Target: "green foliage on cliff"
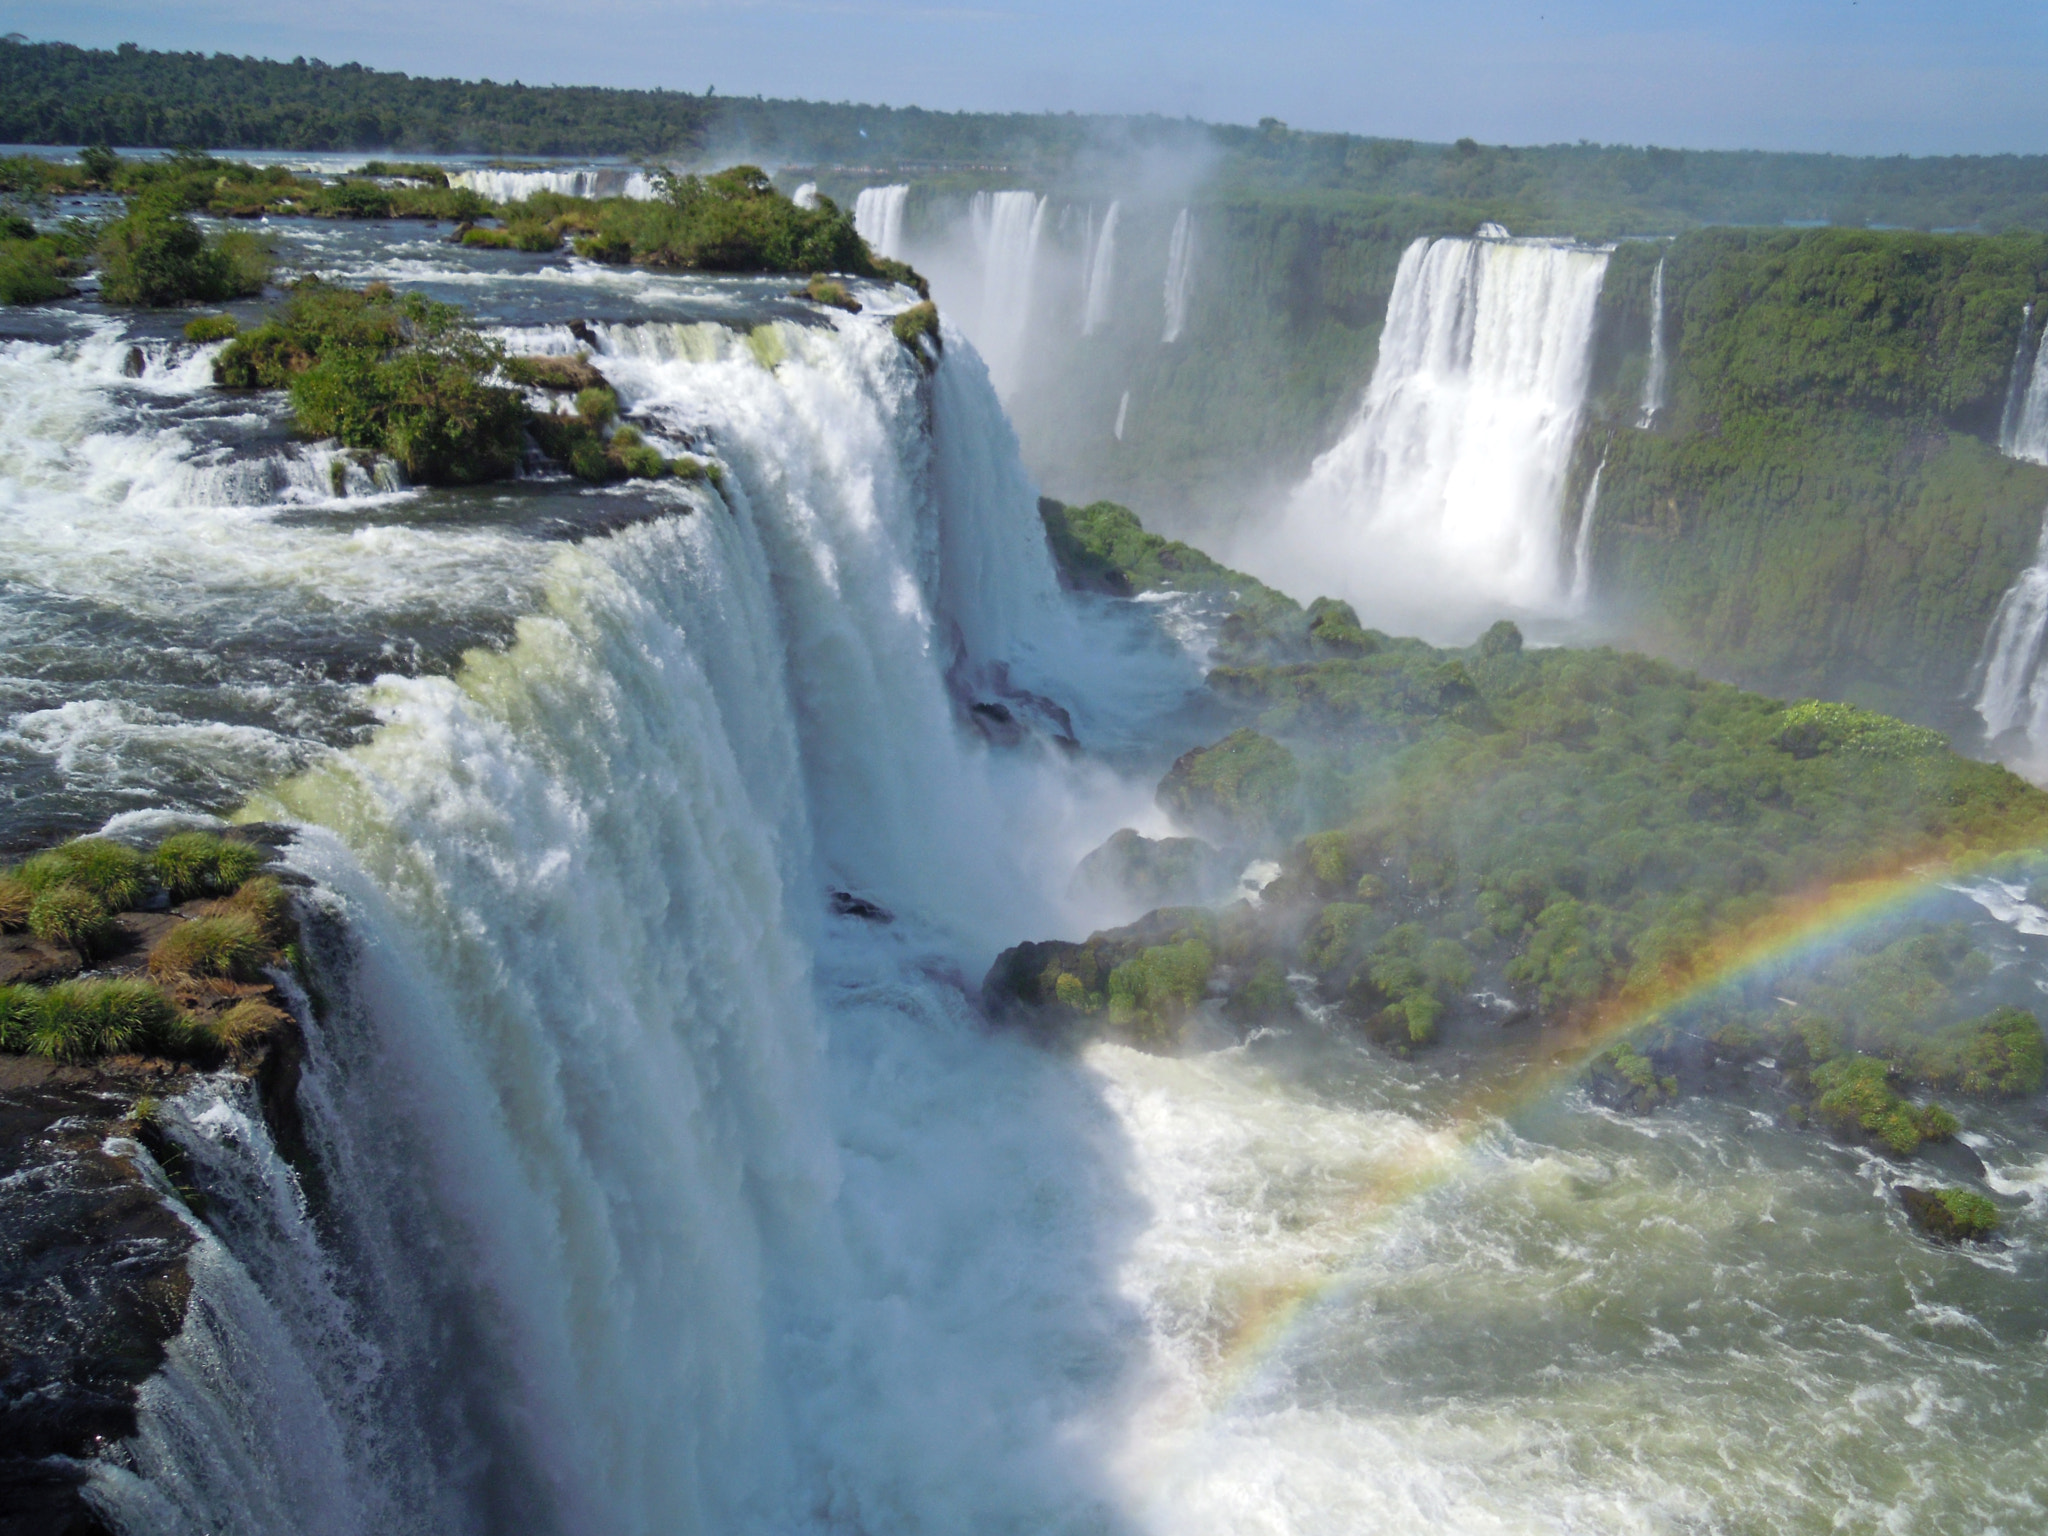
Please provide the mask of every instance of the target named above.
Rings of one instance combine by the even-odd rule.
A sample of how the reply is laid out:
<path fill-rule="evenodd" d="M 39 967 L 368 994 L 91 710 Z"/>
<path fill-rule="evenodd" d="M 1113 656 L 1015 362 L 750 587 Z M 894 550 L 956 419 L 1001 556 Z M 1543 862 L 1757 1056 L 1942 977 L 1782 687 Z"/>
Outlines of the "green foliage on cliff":
<path fill-rule="evenodd" d="M 289 388 L 298 429 L 314 437 L 334 437 L 347 446 L 388 454 L 417 482 L 468 483 L 506 477 L 516 468 L 529 413 L 517 391 L 491 382 L 504 360 L 502 347 L 476 330 L 456 307 L 376 285 L 357 291 L 309 279 L 295 286 L 284 305 L 260 327 L 236 338 L 215 363 L 216 381 L 233 388 Z"/>
<path fill-rule="evenodd" d="M 1593 548 L 1594 588 L 1642 643 L 1751 686 L 1845 697 L 1949 724 L 1997 599 L 2032 556 L 2048 495 L 2048 471 L 2000 457 L 1995 446 L 2027 303 L 2048 294 L 2048 238 L 2015 235 L 1991 239 L 1831 230 L 1787 232 L 1714 230 L 1683 236 L 1667 249 L 1625 245 L 1613 259 L 1602 304 L 1595 419 L 1580 453 L 1579 487 L 1605 454 Z M 1634 427 L 1647 343 L 1650 275 L 1664 257 L 1670 400 L 1652 432 Z"/>
<path fill-rule="evenodd" d="M 1252 730 L 1239 730 L 1211 746 L 1190 751 L 1177 760 L 1158 788 L 1159 804 L 1185 823 L 1229 842 L 1259 844 L 1291 829 L 1298 821 L 1299 768 L 1292 753 L 1277 742 Z"/>
<path fill-rule="evenodd" d="M 146 196 L 136 200 L 129 212 L 106 227 L 97 244 L 101 298 L 111 304 L 163 307 L 190 302 L 216 302 L 254 295 L 262 290 L 270 269 L 269 252 L 255 236 L 245 231 L 227 231 L 208 237 L 170 202 Z"/>

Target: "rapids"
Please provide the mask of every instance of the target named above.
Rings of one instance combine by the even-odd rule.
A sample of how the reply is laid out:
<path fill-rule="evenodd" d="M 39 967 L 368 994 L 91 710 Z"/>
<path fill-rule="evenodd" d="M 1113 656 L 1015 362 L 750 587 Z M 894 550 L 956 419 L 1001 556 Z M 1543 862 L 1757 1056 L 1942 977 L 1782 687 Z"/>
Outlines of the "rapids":
<path fill-rule="evenodd" d="M 240 1085 L 211 1078 L 166 1108 L 209 1196 L 190 1318 L 122 1456 L 96 1466 L 95 1498 L 129 1532 L 1020 1533 L 1753 1532 L 2037 1530 L 2048 1515 L 2048 1319 L 2039 1132 L 1996 1111 L 1976 1148 L 2013 1201 L 2007 1247 L 1971 1254 L 1918 1243 L 1884 1188 L 1900 1171 L 1727 1102 L 1621 1120 L 1561 1084 L 1477 1121 L 1459 1109 L 1485 1052 L 1400 1063 L 1321 1020 L 1171 1061 L 1100 1045 L 1073 1059 L 1028 1048 L 978 1020 L 973 988 L 998 947 L 1133 915 L 1076 909 L 1066 887 L 1074 861 L 1120 824 L 1163 833 L 1149 787 L 1204 727 L 1191 711 L 1214 618 L 1175 604 L 1081 600 L 1058 589 L 1014 438 L 974 347 L 954 336 L 929 375 L 885 328 L 907 295 L 863 286 L 860 317 L 793 302 L 784 282 L 659 277 L 516 253 L 453 251 L 414 227 L 277 226 L 291 258 L 354 282 L 379 277 L 465 302 L 523 351 L 589 350 L 651 440 L 716 459 L 724 484 L 587 488 L 547 475 L 465 493 L 411 490 L 378 465 L 290 440 L 274 403 L 211 392 L 207 357 L 161 321 L 58 306 L 0 346 L 0 781 L 12 849 L 107 823 L 116 834 L 241 808 L 294 823 L 325 1007 L 306 1007 L 308 1169 L 287 1163 Z M 1939 893 L 2017 975 L 2044 977 L 2048 918 L 2016 891 Z M 1586 253 L 1491 245 L 1482 260 L 1568 311 L 1599 278 Z M 970 703 L 1003 704 L 1027 729 L 1006 746 L 972 728 Z M 1003 208 L 1012 258 L 1026 261 L 1043 203 Z M 837 911 L 831 892 L 853 893 L 888 921 Z M 1519 507 L 1556 541 L 1556 505 Z"/>

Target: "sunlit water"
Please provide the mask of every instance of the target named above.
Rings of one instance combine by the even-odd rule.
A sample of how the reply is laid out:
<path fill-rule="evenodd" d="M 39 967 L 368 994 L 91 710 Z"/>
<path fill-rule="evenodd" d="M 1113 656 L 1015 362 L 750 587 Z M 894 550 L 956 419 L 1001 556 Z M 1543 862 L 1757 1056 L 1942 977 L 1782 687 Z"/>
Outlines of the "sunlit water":
<path fill-rule="evenodd" d="M 192 1322 L 145 1399 L 144 1434 L 97 1494 L 134 1531 L 1017 1532 L 1131 1533 L 2036 1531 L 2048 1524 L 2048 1322 L 2040 1203 L 2048 1169 L 2037 1104 L 1968 1113 L 2010 1226 L 2000 1248 L 1940 1250 L 1910 1233 L 1888 1186 L 1913 1171 L 1719 1102 L 1632 1121 L 1596 1110 L 1565 1080 L 1502 1119 L 1463 1116 L 1480 1075 L 1541 1068 L 1459 1051 L 1403 1065 L 1315 1022 L 1169 1061 L 1103 1045 L 1066 1059 L 988 1032 L 970 999 L 996 948 L 1130 915 L 1067 906 L 1072 863 L 1118 824 L 1163 831 L 1148 786 L 1188 737 L 1203 617 L 1167 603 L 1080 605 L 1057 590 L 1009 431 L 972 349 L 956 344 L 928 380 L 880 322 L 898 294 L 851 318 L 788 300 L 785 283 L 653 277 L 514 253 L 460 253 L 405 225 L 272 227 L 288 260 L 461 300 L 526 350 L 591 349 L 651 437 L 720 461 L 727 484 L 592 489 L 545 476 L 476 492 L 413 492 L 378 467 L 291 440 L 275 403 L 211 392 L 208 357 L 160 319 L 112 319 L 85 303 L 16 317 L 0 355 L 0 778 L 9 846 L 165 811 L 298 818 L 329 993 L 302 1092 L 320 1175 L 309 1196 L 232 1083 L 211 1084 L 168 1112 L 214 1193 Z M 2048 923 L 2014 888 L 1939 897 L 2029 977 Z M 989 746 L 962 721 L 965 699 L 1061 705 L 1082 747 Z M 827 892 L 852 890 L 894 915 L 886 926 L 833 915 Z"/>

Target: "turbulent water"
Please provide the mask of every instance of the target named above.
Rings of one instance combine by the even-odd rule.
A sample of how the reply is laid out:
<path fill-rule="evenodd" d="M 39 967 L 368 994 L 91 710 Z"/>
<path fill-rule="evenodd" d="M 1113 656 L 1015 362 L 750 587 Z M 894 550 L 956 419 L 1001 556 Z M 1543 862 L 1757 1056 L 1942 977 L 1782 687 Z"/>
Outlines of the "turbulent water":
<path fill-rule="evenodd" d="M 505 203 L 522 201 L 537 192 L 551 192 L 579 198 L 618 197 L 653 199 L 660 194 L 653 178 L 643 171 L 624 168 L 588 168 L 553 170 L 513 170 L 488 168 L 452 171 L 447 175 L 450 186 L 471 188 L 492 202 Z"/>
<path fill-rule="evenodd" d="M 886 330 L 901 294 L 863 288 L 860 317 L 791 302 L 786 282 L 698 281 L 438 245 L 414 227 L 275 227 L 296 260 L 464 299 L 522 350 L 590 350 L 650 439 L 719 461 L 724 485 L 588 488 L 545 475 L 487 491 L 427 493 L 286 434 L 272 404 L 209 391 L 206 356 L 162 326 L 58 308 L 0 349 L 0 621 L 8 638 L 0 764 L 13 846 L 114 818 L 116 832 L 241 804 L 296 823 L 326 995 L 301 1092 L 317 1177 L 301 1182 L 233 1080 L 209 1081 L 166 1111 L 211 1196 L 190 1322 L 144 1399 L 142 1436 L 97 1476 L 96 1497 L 132 1532 L 1194 1533 L 2015 1531 L 2039 1529 L 2048 1503 L 2048 1308 L 2040 1205 L 2014 1200 L 2011 1245 L 1979 1254 L 1932 1248 L 1906 1233 L 1881 1161 L 1710 1101 L 1642 1122 L 1604 1116 L 1563 1087 L 1478 1119 L 1463 1110 L 1477 1058 L 1408 1067 L 1317 1023 L 1169 1061 L 1103 1045 L 1070 1060 L 988 1031 L 969 999 L 996 947 L 1120 917 L 1067 906 L 1074 860 L 1120 823 L 1162 831 L 1148 788 L 1181 745 L 1203 642 L 1171 604 L 1082 602 L 1058 591 L 1011 433 L 973 348 L 955 341 L 930 375 Z M 1943 894 L 2013 965 L 2039 968 L 2048 918 L 2014 889 Z M 1991 1117 L 1979 1138 L 1996 1186 L 2020 1198 L 2048 1188 L 2026 1127 Z M 970 704 L 1000 704 L 1028 729 L 987 741 Z"/>
<path fill-rule="evenodd" d="M 1381 628 L 1468 640 L 1470 626 L 1506 611 L 1541 614 L 1561 610 L 1570 600 L 1570 572 L 1564 569 L 1561 503 L 1584 402 L 1595 312 L 1607 254 L 1562 244 L 1489 238 L 1418 240 L 1405 251 L 1396 276 L 1375 370 L 1357 415 L 1338 443 L 1319 458 L 1278 516 L 1243 528 L 1233 551 L 1237 564 L 1283 585 L 1344 597 Z"/>

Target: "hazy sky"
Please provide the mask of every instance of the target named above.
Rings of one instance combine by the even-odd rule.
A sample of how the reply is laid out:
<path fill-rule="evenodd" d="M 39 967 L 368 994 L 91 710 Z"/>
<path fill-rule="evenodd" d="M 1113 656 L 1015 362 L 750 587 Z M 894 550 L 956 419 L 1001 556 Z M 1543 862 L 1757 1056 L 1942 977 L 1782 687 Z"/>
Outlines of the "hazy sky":
<path fill-rule="evenodd" d="M 69 0 L 60 4 L 0 4 L 0 29 L 101 47 L 132 40 L 148 47 L 323 58 L 427 74 L 684 89 L 987 110 L 1155 111 L 1246 123 L 1271 114 L 1300 127 L 1444 140 L 1468 134 L 1490 144 L 1575 140 L 1888 153 L 2048 151 L 2048 0 L 1683 0 L 1659 5 L 1610 0 L 1276 0 L 1258 7 L 1193 0 L 1105 4 L 1074 0 L 740 0 L 168 0 Z"/>

